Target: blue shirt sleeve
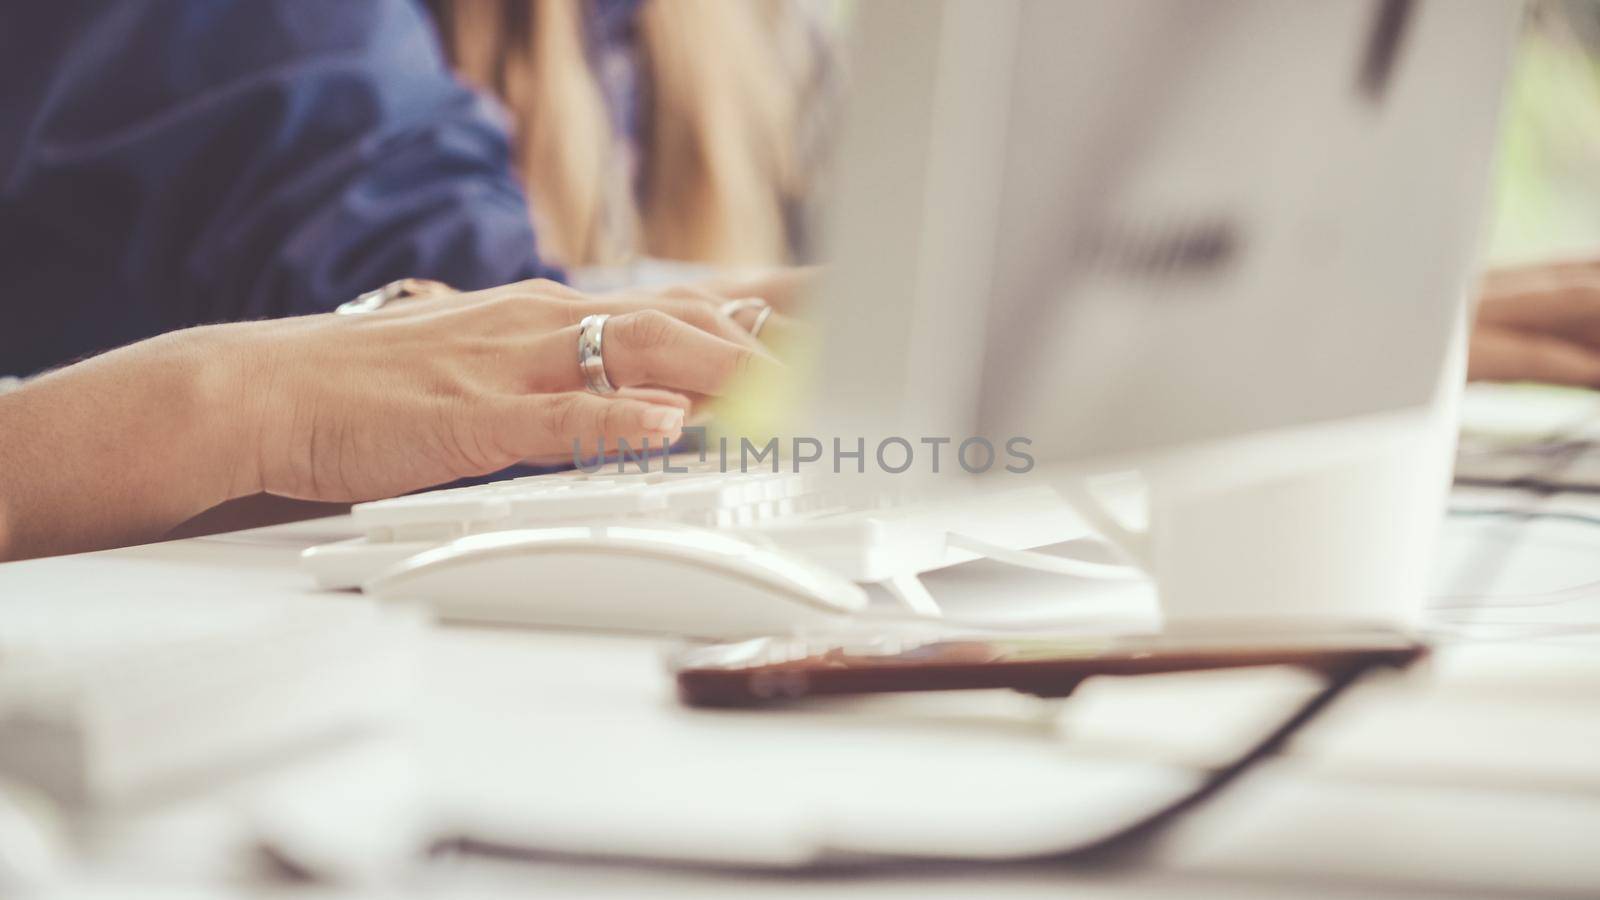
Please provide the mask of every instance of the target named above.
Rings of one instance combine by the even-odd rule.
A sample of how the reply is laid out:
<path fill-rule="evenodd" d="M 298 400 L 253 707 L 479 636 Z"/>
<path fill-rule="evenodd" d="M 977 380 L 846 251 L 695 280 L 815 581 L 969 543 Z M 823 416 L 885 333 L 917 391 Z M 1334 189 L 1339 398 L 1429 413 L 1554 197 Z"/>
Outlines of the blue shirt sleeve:
<path fill-rule="evenodd" d="M 445 66 L 428 16 L 408 0 L 52 0 L 8 9 L 0 74 L 9 72 L 8 113 L 0 113 L 0 229 L 18 255 L 0 264 L 6 283 L 100 293 L 66 302 L 117 306 L 96 316 L 105 346 L 186 324 L 321 311 L 396 277 L 429 277 L 466 289 L 559 273 L 540 264 L 527 204 L 512 169 L 505 117 L 496 105 L 460 84 Z"/>

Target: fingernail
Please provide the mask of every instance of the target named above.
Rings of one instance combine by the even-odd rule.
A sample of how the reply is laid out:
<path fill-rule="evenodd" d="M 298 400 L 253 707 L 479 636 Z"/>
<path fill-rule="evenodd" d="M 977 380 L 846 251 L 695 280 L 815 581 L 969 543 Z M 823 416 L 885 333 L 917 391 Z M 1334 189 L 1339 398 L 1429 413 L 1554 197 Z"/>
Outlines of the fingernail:
<path fill-rule="evenodd" d="M 654 407 L 644 413 L 642 419 L 644 426 L 652 432 L 663 433 L 672 433 L 678 431 L 683 423 L 684 414 L 682 410 L 669 407 Z"/>

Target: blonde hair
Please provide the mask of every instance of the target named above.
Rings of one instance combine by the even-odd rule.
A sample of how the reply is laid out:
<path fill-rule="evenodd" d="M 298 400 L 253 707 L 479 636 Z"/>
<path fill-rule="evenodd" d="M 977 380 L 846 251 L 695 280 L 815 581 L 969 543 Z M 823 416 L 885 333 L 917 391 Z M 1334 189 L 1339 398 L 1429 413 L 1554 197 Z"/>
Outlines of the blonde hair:
<path fill-rule="evenodd" d="M 648 131 L 641 136 L 642 185 L 636 203 L 633 184 L 620 184 L 612 158 L 615 135 L 587 57 L 583 0 L 432 0 L 444 44 L 462 78 L 498 96 L 515 116 L 517 162 L 532 201 L 545 254 L 566 266 L 616 262 L 636 250 L 659 257 L 727 265 L 780 263 L 788 259 L 785 202 L 796 193 L 795 141 L 798 95 L 793 69 L 786 65 L 775 24 L 785 11 L 781 0 L 646 0 L 638 15 L 643 70 L 649 91 Z"/>

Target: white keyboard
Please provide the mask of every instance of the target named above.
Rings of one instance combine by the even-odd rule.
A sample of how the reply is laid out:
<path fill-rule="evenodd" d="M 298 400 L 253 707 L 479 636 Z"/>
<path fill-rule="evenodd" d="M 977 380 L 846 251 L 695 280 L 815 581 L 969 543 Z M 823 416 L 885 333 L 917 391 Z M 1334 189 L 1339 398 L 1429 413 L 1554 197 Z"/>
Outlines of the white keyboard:
<path fill-rule="evenodd" d="M 650 471 L 640 472 L 636 462 L 620 474 L 613 463 L 594 473 L 571 471 L 422 493 L 357 505 L 351 514 L 366 536 L 307 550 L 303 560 L 323 588 L 355 588 L 391 565 L 465 535 L 524 527 L 640 520 L 713 528 L 794 553 L 855 582 L 874 583 L 974 559 L 977 554 L 950 546 L 951 533 L 1019 551 L 1074 539 L 1088 533 L 1083 521 L 1048 488 L 982 485 L 955 499 L 927 500 L 865 492 L 850 480 L 787 472 L 721 472 L 711 463 L 691 456 L 673 458 L 668 472 L 660 459 L 649 460 Z"/>

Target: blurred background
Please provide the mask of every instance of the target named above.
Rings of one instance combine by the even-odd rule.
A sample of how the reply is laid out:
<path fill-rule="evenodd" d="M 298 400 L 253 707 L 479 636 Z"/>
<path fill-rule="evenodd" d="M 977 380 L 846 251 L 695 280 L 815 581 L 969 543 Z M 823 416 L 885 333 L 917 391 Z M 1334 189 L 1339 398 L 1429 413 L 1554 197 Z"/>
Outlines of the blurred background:
<path fill-rule="evenodd" d="M 1514 262 L 1590 249 L 1600 243 L 1600 114 L 1600 4 L 1589 0 L 1536 0 L 1530 5 L 1511 80 L 1500 154 L 1495 214 L 1490 251 L 1490 263 Z"/>

